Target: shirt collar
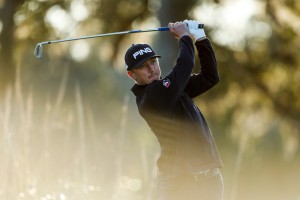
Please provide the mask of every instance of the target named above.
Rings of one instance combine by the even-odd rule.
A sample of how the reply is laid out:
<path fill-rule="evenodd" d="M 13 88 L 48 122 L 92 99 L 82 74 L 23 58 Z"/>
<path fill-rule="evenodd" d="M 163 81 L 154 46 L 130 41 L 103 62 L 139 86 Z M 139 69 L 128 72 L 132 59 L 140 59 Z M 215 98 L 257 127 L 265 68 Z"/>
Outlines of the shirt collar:
<path fill-rule="evenodd" d="M 135 84 L 131 89 L 131 90 L 134 94 L 136 96 L 140 96 L 143 92 L 147 85 L 141 85 Z"/>

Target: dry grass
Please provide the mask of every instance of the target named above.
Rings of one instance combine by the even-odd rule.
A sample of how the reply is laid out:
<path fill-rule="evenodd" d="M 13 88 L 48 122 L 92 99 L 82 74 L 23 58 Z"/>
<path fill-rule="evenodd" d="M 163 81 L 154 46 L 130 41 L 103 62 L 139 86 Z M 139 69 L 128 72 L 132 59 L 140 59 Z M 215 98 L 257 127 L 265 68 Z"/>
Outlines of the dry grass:
<path fill-rule="evenodd" d="M 24 93 L 22 86 L 19 71 L 15 85 L 9 89 L 0 104 L 0 200 L 32 199 L 43 200 L 53 199 L 58 200 L 130 200 L 154 200 L 156 185 L 156 170 L 155 163 L 159 151 L 157 141 L 147 126 L 138 115 L 133 119 L 129 113 L 131 100 L 129 95 L 125 95 L 120 104 L 115 106 L 114 111 L 119 110 L 115 114 L 113 122 L 105 113 L 97 113 L 83 97 L 80 83 L 75 84 L 72 94 L 72 101 L 65 102 L 66 85 L 68 78 L 68 69 L 66 69 L 63 76 L 55 98 L 47 97 L 47 90 L 44 94 L 46 101 L 41 102 L 34 91 Z M 288 162 L 282 162 L 279 156 L 274 155 L 274 160 L 265 157 L 257 152 L 249 154 L 246 150 L 249 144 L 250 132 L 256 132 L 251 123 L 247 133 L 237 128 L 236 132 L 243 133 L 245 137 L 241 137 L 236 152 L 226 152 L 227 147 L 223 145 L 221 154 L 225 164 L 223 171 L 225 183 L 225 199 L 233 200 L 240 199 L 278 200 L 282 199 L 299 200 L 298 181 L 300 177 L 298 172 L 300 164 L 297 158 Z M 130 127 L 137 124 L 140 126 Z"/>
<path fill-rule="evenodd" d="M 67 70 L 61 81 L 61 86 L 55 99 L 46 98 L 46 102 L 40 103 L 34 92 L 24 93 L 22 88 L 19 73 L 15 85 L 8 90 L 0 105 L 0 158 L 1 162 L 0 169 L 0 199 L 10 200 L 23 199 L 32 199 L 45 200 L 52 199 L 63 200 L 67 199 L 78 200 L 85 199 L 89 200 L 98 199 L 108 200 L 143 199 L 152 199 L 155 189 L 155 169 L 154 154 L 145 152 L 145 148 L 147 137 L 140 141 L 142 145 L 132 145 L 127 136 L 131 130 L 127 127 L 129 96 L 124 97 L 123 105 L 120 105 L 120 113 L 116 113 L 117 118 L 116 122 L 104 121 L 98 121 L 94 110 L 82 98 L 80 84 L 76 84 L 74 91 L 74 101 L 65 105 L 64 98 L 68 76 Z M 111 129 L 117 131 L 111 132 L 108 127 L 114 127 Z"/>

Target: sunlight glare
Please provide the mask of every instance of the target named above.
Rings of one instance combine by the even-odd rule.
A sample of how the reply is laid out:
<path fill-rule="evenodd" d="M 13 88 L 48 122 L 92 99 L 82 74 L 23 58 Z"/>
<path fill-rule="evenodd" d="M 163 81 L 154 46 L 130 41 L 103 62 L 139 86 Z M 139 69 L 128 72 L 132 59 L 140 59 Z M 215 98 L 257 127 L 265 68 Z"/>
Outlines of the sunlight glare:
<path fill-rule="evenodd" d="M 59 6 L 57 5 L 55 5 L 48 10 L 46 14 L 45 19 L 46 22 L 51 24 L 54 28 L 58 30 L 58 32 L 67 32 L 75 25 L 75 21 L 72 19 L 71 15 Z"/>
<path fill-rule="evenodd" d="M 193 13 L 198 20 L 206 25 L 212 29 L 212 33 L 211 35 L 215 40 L 217 42 L 223 45 L 227 45 L 235 49 L 239 49 L 243 48 L 245 38 L 250 36 L 257 36 L 261 37 L 268 36 L 270 31 L 267 27 L 263 26 L 265 28 L 261 31 L 257 31 L 257 26 L 254 24 L 259 22 L 251 23 L 251 18 L 256 15 L 260 15 L 262 4 L 256 0 L 225 0 L 223 4 L 204 4 L 195 9 Z M 266 34 L 261 33 L 266 30 Z M 260 21 L 260 27 L 262 25 Z"/>
<path fill-rule="evenodd" d="M 22 192 L 20 193 L 19 194 L 20 199 L 21 198 L 25 198 L 25 194 Z"/>
<path fill-rule="evenodd" d="M 28 9 L 31 11 L 35 11 L 39 8 L 39 4 L 36 2 L 32 1 L 28 3 Z"/>
<path fill-rule="evenodd" d="M 89 14 L 88 10 L 84 4 L 83 0 L 76 0 L 71 3 L 71 14 L 73 18 L 77 21 L 81 21 L 85 20 L 88 16 Z"/>
<path fill-rule="evenodd" d="M 32 188 L 28 190 L 28 192 L 31 196 L 35 196 L 37 192 L 37 189 L 36 188 Z"/>
<path fill-rule="evenodd" d="M 64 195 L 63 193 L 59 195 L 59 199 L 61 200 L 65 200 L 66 198 L 65 193 Z"/>
<path fill-rule="evenodd" d="M 255 0 L 238 0 L 240 1 L 234 0 L 228 0 L 224 6 L 223 8 L 222 17 L 222 21 L 224 22 L 224 26 L 230 28 L 239 30 L 244 29 L 247 25 L 247 21 L 252 17 L 256 10 L 256 5 L 254 1 Z"/>
<path fill-rule="evenodd" d="M 78 41 L 73 43 L 70 48 L 70 53 L 72 57 L 75 61 L 80 62 L 86 59 L 88 56 L 90 52 L 90 48 L 87 42 L 82 40 L 83 41 Z"/>
<path fill-rule="evenodd" d="M 139 191 L 141 188 L 141 181 L 138 179 L 132 178 L 127 176 L 123 176 L 119 178 L 119 183 L 120 187 L 134 192 Z"/>

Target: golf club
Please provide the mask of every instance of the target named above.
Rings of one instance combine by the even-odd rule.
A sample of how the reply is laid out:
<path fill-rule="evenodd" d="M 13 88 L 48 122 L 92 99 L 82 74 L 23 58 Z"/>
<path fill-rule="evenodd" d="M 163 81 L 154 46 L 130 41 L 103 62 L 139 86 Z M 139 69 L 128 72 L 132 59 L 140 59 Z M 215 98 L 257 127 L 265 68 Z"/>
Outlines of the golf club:
<path fill-rule="evenodd" d="M 89 39 L 98 37 L 102 37 L 116 35 L 126 34 L 137 33 L 145 32 L 162 31 L 169 31 L 169 28 L 167 27 L 158 27 L 160 28 L 156 28 L 141 30 L 132 30 L 128 31 L 116 32 L 101 34 L 87 36 L 83 36 L 75 38 L 71 38 L 56 40 L 42 42 L 38 43 L 36 47 L 35 46 L 34 54 L 36 58 L 42 58 L 42 46 L 45 45 L 56 43 L 71 41 L 85 39 Z M 204 24 L 200 24 L 199 23 L 198 28 L 201 29 L 204 27 Z"/>

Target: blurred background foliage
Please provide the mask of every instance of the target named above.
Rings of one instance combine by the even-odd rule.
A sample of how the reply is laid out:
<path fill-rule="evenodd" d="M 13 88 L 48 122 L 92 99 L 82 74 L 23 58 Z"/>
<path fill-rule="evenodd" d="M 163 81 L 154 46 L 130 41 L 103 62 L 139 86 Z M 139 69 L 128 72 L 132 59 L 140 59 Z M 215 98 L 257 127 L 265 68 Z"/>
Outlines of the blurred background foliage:
<path fill-rule="evenodd" d="M 300 162 L 299 158 L 300 108 L 299 88 L 300 72 L 299 64 L 300 36 L 300 2 L 296 0 L 149 0 L 5 0 L 0 0 L 0 171 L 0 199 L 106 199 L 155 200 L 156 174 L 156 160 L 159 155 L 159 145 L 146 124 L 137 113 L 134 97 L 130 91 L 133 82 L 126 76 L 123 59 L 126 49 L 133 43 L 150 43 L 158 54 L 162 55 L 161 64 L 163 76 L 170 70 L 175 61 L 177 53 L 177 41 L 167 32 L 124 35 L 62 43 L 43 46 L 43 59 L 36 59 L 33 55 L 33 50 L 38 42 L 56 39 L 111 32 L 166 26 L 170 22 L 181 21 L 185 19 L 195 19 L 205 23 L 207 35 L 213 44 L 218 61 L 221 78 L 221 82 L 209 92 L 195 100 L 206 117 L 214 134 L 225 166 L 222 170 L 225 183 L 225 200 L 248 199 L 299 200 Z"/>

